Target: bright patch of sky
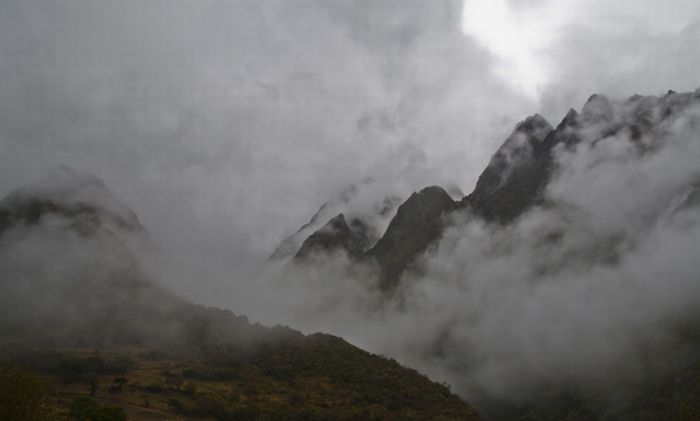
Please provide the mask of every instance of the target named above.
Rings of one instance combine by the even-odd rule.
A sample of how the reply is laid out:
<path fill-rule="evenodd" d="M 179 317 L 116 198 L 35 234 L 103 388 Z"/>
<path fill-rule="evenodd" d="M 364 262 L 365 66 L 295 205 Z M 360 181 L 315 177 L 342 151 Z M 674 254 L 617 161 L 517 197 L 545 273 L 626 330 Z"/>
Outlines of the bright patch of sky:
<path fill-rule="evenodd" d="M 547 81 L 548 76 L 546 57 L 546 50 L 555 40 L 563 24 L 569 20 L 572 10 L 570 1 L 541 1 L 530 5 L 514 6 L 507 0 L 465 0 L 463 4 L 462 29 L 465 35 L 472 37 L 495 56 L 497 60 L 494 70 L 503 80 L 528 97 L 535 99 Z"/>
<path fill-rule="evenodd" d="M 655 36 L 673 36 L 681 33 L 691 25 L 697 24 L 700 13 L 700 3 L 696 0 L 619 0 L 614 2 L 606 0 L 463 0 L 462 30 L 465 35 L 473 39 L 490 52 L 495 57 L 494 72 L 513 88 L 533 100 L 537 100 L 552 77 L 552 70 L 557 68 L 555 57 L 556 43 L 568 35 L 583 30 L 599 36 L 606 36 L 613 40 L 632 36 L 639 33 Z"/>

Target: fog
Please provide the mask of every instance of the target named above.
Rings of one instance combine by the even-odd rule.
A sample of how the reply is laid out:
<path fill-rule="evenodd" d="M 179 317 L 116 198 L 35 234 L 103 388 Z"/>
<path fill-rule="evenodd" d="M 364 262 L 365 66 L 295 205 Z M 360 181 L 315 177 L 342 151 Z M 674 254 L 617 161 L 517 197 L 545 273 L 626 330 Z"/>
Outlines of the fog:
<path fill-rule="evenodd" d="M 632 118 L 632 107 L 613 104 L 610 120 L 587 124 L 579 132 L 584 140 L 575 148 L 557 148 L 558 171 L 546 191 L 547 201 L 508 226 L 492 225 L 467 213 L 457 214 L 439 244 L 423 256 L 424 271 L 403 276 L 401 290 L 391 300 L 373 291 L 375 275 L 369 267 L 358 266 L 338 255 L 308 264 L 272 266 L 246 296 L 260 294 L 259 301 L 275 304 L 265 310 L 274 317 L 283 317 L 307 331 L 332 331 L 367 349 L 392 356 L 454 386 L 455 391 L 478 402 L 485 397 L 514 400 L 530 397 L 547 387 L 582 389 L 599 397 L 641 378 L 667 369 L 684 353 L 680 331 L 693 327 L 700 299 L 696 259 L 700 252 L 700 216 L 688 195 L 697 194 L 700 108 L 696 105 L 669 121 L 652 112 L 653 129 L 637 140 L 625 129 L 613 135 L 601 136 L 609 127 Z M 583 115 L 595 115 L 600 104 L 589 103 Z"/>
<path fill-rule="evenodd" d="M 699 304 L 694 259 L 699 253 L 697 214 L 679 205 L 692 184 L 698 182 L 697 109 L 645 140 L 655 153 L 639 154 L 628 132 L 595 144 L 595 126 L 576 151 L 558 150 L 557 161 L 563 169 L 547 189 L 550 206 L 535 209 L 507 228 L 496 228 L 462 215 L 425 259 L 425 272 L 405 279 L 399 300 L 389 302 L 372 292 L 372 269 L 355 265 L 339 254 L 309 267 L 267 260 L 279 243 L 308 221 L 323 203 L 336 199 L 343 190 L 370 177 L 375 181 L 359 194 L 352 211 L 366 214 L 387 196 L 405 197 L 428 185 L 456 186 L 468 194 L 491 156 L 520 119 L 539 111 L 555 126 L 571 106 L 579 108 L 594 91 L 622 99 L 635 93 L 661 95 L 669 89 L 692 92 L 698 85 L 700 6 L 694 1 L 595 2 L 503 1 L 511 23 L 521 21 L 516 37 L 544 25 L 553 29 L 535 35 L 523 62 L 493 41 L 498 35 L 469 27 L 470 7 L 484 7 L 483 2 L 430 1 L 152 1 L 95 2 L 77 0 L 26 2 L 9 0 L 0 4 L 0 194 L 4 195 L 62 164 L 97 174 L 121 202 L 135 211 L 159 250 L 142 254 L 143 264 L 161 285 L 194 302 L 223 307 L 268 324 L 283 323 L 310 333 L 319 330 L 342 336 L 358 346 L 391 356 L 453 386 L 462 396 L 514 396 L 522 387 L 569 381 L 594 382 L 611 367 L 632 374 L 640 349 L 660 347 L 669 339 L 670 326 Z M 542 70 L 533 78 L 523 65 Z M 625 109 L 618 109 L 613 118 L 624 118 Z M 379 232 L 388 220 L 376 220 Z"/>

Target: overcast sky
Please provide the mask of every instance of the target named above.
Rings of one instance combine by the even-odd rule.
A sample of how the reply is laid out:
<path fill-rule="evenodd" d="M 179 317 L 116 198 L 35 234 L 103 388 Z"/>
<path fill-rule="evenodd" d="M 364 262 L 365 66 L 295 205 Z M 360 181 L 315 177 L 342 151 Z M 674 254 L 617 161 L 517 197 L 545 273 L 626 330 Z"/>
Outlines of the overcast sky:
<path fill-rule="evenodd" d="M 556 125 L 570 107 L 579 108 L 594 91 L 620 96 L 700 88 L 700 3 L 695 0 L 452 0 L 265 1 L 95 0 L 2 1 L 0 5 L 0 191 L 2 195 L 63 164 L 100 175 L 121 200 L 136 211 L 155 239 L 165 248 L 210 262 L 196 267 L 239 267 L 267 256 L 277 243 L 307 220 L 319 206 L 349 184 L 371 176 L 390 193 L 404 195 L 430 184 L 456 184 L 467 194 L 489 158 L 519 120 L 538 111 Z"/>

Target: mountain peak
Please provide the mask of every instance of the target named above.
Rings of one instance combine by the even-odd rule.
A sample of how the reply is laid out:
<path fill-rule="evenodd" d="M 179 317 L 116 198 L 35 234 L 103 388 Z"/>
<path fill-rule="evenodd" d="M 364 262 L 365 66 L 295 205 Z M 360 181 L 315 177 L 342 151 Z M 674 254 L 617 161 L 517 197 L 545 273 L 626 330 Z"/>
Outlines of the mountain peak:
<path fill-rule="evenodd" d="M 395 287 L 403 273 L 415 259 L 419 255 L 423 253 L 441 234 L 444 227 L 443 216 L 456 208 L 456 204 L 445 190 L 438 186 L 430 186 L 412 194 L 404 203 L 400 205 L 395 216 L 391 221 L 383 237 L 366 254 L 376 260 L 380 267 L 382 274 L 382 289 L 389 290 Z"/>
<path fill-rule="evenodd" d="M 528 117 L 516 125 L 515 131 L 531 134 L 536 138 L 540 140 L 544 139 L 547 133 L 553 129 L 551 125 L 544 117 L 537 113 L 533 115 Z"/>
<path fill-rule="evenodd" d="M 412 194 L 412 197 L 415 196 L 428 199 L 428 200 L 433 199 L 444 201 L 450 197 L 448 193 L 441 187 L 436 185 L 432 185 L 434 186 L 429 186 L 424 188 L 419 191 Z"/>
<path fill-rule="evenodd" d="M 340 250 L 346 251 L 350 257 L 359 257 L 366 247 L 369 240 L 367 234 L 368 227 L 358 219 L 354 219 L 348 224 L 343 213 L 340 213 L 331 219 L 323 226 L 306 239 L 295 256 L 296 259 L 305 259 L 316 253 L 329 253 Z"/>
<path fill-rule="evenodd" d="M 492 157 L 487 167 L 480 176 L 473 192 L 463 200 L 478 215 L 492 221 L 508 222 L 518 216 L 522 211 L 533 203 L 535 192 L 539 190 L 546 180 L 548 163 L 550 159 L 551 135 L 555 130 L 541 115 L 535 114 L 518 123 L 514 130 Z"/>
<path fill-rule="evenodd" d="M 521 178 L 521 172 L 532 166 L 544 152 L 546 146 L 544 141 L 550 133 L 554 130 L 547 120 L 538 114 L 535 114 L 518 123 L 513 132 L 500 147 L 493 156 L 489 164 L 479 178 L 474 193 L 474 198 L 483 198 L 489 196 L 509 183 L 512 178 Z"/>
<path fill-rule="evenodd" d="M 556 128 L 556 130 L 561 131 L 568 127 L 573 126 L 578 118 L 579 114 L 575 109 L 571 108 Z"/>
<path fill-rule="evenodd" d="M 0 211 L 7 226 L 11 221 L 27 223 L 35 223 L 48 214 L 74 218 L 84 215 L 98 216 L 101 221 L 132 231 L 145 231 L 135 213 L 131 210 L 117 201 L 100 178 L 90 173 L 80 171 L 61 165 L 51 170 L 34 183 L 18 189 L 12 192 L 0 201 Z"/>
<path fill-rule="evenodd" d="M 587 120 L 601 120 L 606 121 L 612 118 L 613 110 L 612 103 L 608 97 L 596 93 L 596 94 L 591 95 L 584 105 L 581 111 L 583 118 Z"/>

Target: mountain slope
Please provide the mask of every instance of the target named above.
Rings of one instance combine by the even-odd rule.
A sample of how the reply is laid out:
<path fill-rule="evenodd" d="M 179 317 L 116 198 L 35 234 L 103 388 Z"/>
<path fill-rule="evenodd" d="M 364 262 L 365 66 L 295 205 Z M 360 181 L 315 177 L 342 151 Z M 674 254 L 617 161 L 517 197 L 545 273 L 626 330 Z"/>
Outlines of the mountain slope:
<path fill-rule="evenodd" d="M 536 114 L 517 124 L 513 132 L 497 150 L 480 176 L 473 191 L 453 205 L 447 194 L 432 194 L 417 204 L 422 192 L 414 194 L 402 204 L 383 235 L 364 255 L 364 261 L 378 262 L 379 285 L 388 292 L 394 289 L 405 270 L 415 265 L 417 258 L 439 240 L 446 222 L 454 212 L 462 213 L 467 219 L 477 217 L 488 223 L 508 225 L 535 206 L 545 205 L 548 199 L 547 191 L 558 170 L 557 156 L 564 150 L 575 150 L 579 148 L 594 148 L 602 141 L 628 135 L 640 155 L 658 148 L 655 139 L 664 137 L 663 133 L 673 129 L 674 119 L 700 104 L 700 90 L 690 93 L 678 93 L 670 91 L 662 97 L 636 95 L 623 101 L 613 101 L 602 95 L 592 95 L 584 105 L 579 113 L 572 108 L 554 129 L 542 116 Z M 413 208 L 434 208 L 435 212 L 408 218 L 407 213 L 418 215 L 418 211 L 406 212 Z M 440 188 L 431 186 L 432 191 Z"/>
<path fill-rule="evenodd" d="M 41 218 L 52 216 L 70 218 L 76 223 L 75 228 L 89 231 L 99 226 L 120 230 L 124 232 L 141 233 L 145 232 L 135 213 L 115 200 L 102 181 L 93 175 L 76 171 L 61 165 L 49 172 L 36 183 L 13 191 L 0 202 L 0 233 L 17 224 L 38 224 Z"/>
<path fill-rule="evenodd" d="M 480 176 L 473 192 L 463 200 L 475 214 L 489 221 L 506 223 L 511 221 L 541 199 L 541 192 L 547 182 L 552 164 L 551 148 L 555 145 L 545 140 L 553 129 L 543 117 L 534 115 L 519 123 L 514 131 L 494 155 L 489 164 Z"/>
<path fill-rule="evenodd" d="M 281 261 L 295 256 L 300 257 L 299 253 L 306 239 L 322 230 L 329 223 L 341 213 L 356 233 L 368 237 L 359 244 L 364 252 L 371 245 L 375 243 L 401 199 L 394 195 L 387 195 L 386 192 L 380 191 L 372 178 L 367 178 L 342 190 L 337 197 L 322 204 L 318 210 L 307 223 L 300 227 L 297 231 L 280 242 L 269 258 L 274 261 Z M 305 257 L 306 252 L 300 254 Z"/>
<path fill-rule="evenodd" d="M 399 207 L 396 215 L 391 221 L 383 237 L 365 254 L 368 258 L 376 260 L 380 267 L 381 289 L 388 290 L 394 289 L 401 275 L 412 262 L 426 250 L 429 245 L 439 238 L 445 223 L 444 219 L 448 213 L 455 209 L 455 203 L 451 198 L 441 187 L 432 186 L 413 194 Z"/>
<path fill-rule="evenodd" d="M 431 382 L 425 377 L 390 360 L 367 353 L 338 338 L 322 334 L 306 336 L 288 327 L 265 328 L 229 311 L 195 305 L 169 293 L 148 278 L 140 268 L 141 243 L 129 241 L 129 235 L 147 236 L 134 213 L 113 198 L 98 178 L 61 167 L 34 186 L 17 190 L 0 203 L 5 224 L 0 239 L 0 361 L 5 365 L 17 365 L 34 370 L 56 384 L 59 412 L 65 415 L 70 402 L 89 395 L 101 402 L 123 406 L 133 419 L 155 419 L 159 416 L 211 419 L 302 419 L 354 419 L 372 417 L 379 419 L 477 419 L 475 411 L 445 387 Z M 189 379 L 197 391 L 182 384 L 165 386 L 174 377 Z M 154 374 L 149 367 L 156 363 L 172 374 Z M 115 374 L 126 378 L 119 386 L 108 385 Z M 57 186 L 46 180 L 59 180 Z M 149 399 L 166 404 L 148 403 Z"/>
<path fill-rule="evenodd" d="M 341 250 L 345 251 L 349 257 L 358 258 L 368 246 L 370 240 L 368 234 L 369 227 L 364 222 L 359 219 L 352 219 L 350 225 L 346 222 L 344 214 L 340 213 L 329 221 L 322 227 L 305 240 L 295 256 L 296 260 L 304 260 L 317 253 L 325 254 L 336 251 Z"/>

